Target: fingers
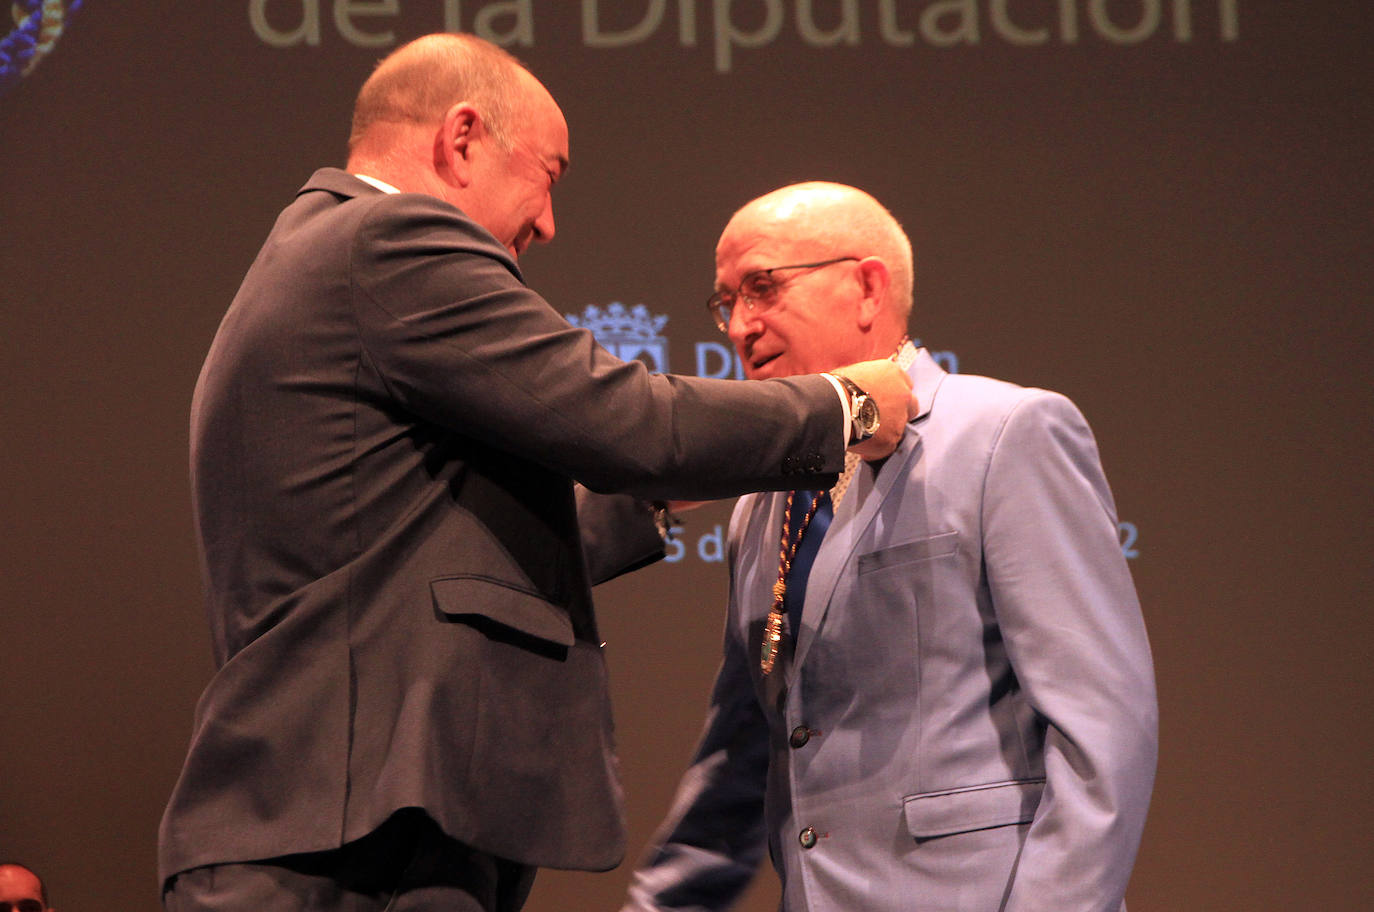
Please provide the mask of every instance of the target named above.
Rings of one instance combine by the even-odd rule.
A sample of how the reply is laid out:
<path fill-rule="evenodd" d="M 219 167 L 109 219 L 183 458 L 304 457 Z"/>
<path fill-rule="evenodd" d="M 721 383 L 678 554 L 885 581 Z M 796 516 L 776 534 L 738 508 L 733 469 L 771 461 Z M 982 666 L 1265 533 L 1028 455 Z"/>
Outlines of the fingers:
<path fill-rule="evenodd" d="M 882 459 L 891 454 L 900 441 L 906 421 L 917 413 L 910 377 L 894 363 L 887 359 L 855 363 L 835 371 L 848 378 L 865 391 L 878 407 L 879 425 L 873 436 L 849 448 L 866 460 Z"/>

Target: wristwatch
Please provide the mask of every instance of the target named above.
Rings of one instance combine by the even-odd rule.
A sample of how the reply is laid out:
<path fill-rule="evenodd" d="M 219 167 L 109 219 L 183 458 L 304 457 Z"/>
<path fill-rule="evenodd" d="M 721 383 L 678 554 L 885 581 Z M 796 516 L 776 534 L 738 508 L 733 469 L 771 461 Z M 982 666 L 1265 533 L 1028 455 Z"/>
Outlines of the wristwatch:
<path fill-rule="evenodd" d="M 844 387 L 849 396 L 849 403 L 852 422 L 851 426 L 850 445 L 864 441 L 872 437 L 879 427 L 880 419 L 878 405 L 869 395 L 850 379 L 838 373 L 831 373 L 833 377 Z"/>

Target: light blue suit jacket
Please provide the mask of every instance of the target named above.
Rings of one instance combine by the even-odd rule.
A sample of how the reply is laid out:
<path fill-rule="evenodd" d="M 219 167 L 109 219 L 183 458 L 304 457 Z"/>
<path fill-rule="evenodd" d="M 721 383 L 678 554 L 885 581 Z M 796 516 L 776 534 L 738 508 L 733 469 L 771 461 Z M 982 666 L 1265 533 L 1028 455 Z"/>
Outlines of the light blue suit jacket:
<path fill-rule="evenodd" d="M 1119 543 L 1115 509 L 1091 432 L 1078 410 L 1064 396 L 975 376 L 947 374 L 921 349 L 911 370 L 922 413 L 911 422 L 898 449 L 877 472 L 861 465 L 826 534 L 810 574 L 799 636 L 769 677 L 759 673 L 759 646 L 776 572 L 784 494 L 750 495 L 739 502 L 731 523 L 731 593 L 722 664 L 702 742 L 667 819 L 634 879 L 626 909 L 724 909 L 748 883 L 766 845 L 781 878 L 787 912 L 926 910 L 945 912 L 1113 912 L 1121 908 L 1148 807 L 1156 760 L 1157 714 L 1152 664 L 1139 605 Z"/>

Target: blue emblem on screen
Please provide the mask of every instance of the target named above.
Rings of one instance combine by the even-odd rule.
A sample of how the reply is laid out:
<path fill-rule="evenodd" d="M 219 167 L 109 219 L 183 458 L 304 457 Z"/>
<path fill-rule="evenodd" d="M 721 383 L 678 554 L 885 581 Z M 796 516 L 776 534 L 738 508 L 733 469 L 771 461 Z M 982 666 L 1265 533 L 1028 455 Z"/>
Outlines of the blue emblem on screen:
<path fill-rule="evenodd" d="M 589 304 L 580 315 L 565 314 L 570 324 L 591 330 L 598 343 L 622 360 L 641 360 L 654 372 L 668 373 L 668 340 L 660 333 L 670 318 L 666 315 L 653 315 L 643 303 L 627 309 L 621 302 L 612 302 L 604 308 Z"/>
<path fill-rule="evenodd" d="M 6 91 L 30 73 L 53 49 L 71 18 L 82 7 L 82 0 L 13 0 L 11 7 L 13 27 L 0 43 L 0 93 Z"/>

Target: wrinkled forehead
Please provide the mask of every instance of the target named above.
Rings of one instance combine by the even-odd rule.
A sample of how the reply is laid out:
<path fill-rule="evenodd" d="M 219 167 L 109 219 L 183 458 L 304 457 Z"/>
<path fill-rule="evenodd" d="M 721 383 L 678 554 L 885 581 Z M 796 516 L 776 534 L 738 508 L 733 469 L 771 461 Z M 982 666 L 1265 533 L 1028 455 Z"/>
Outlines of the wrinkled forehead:
<path fill-rule="evenodd" d="M 755 203 L 742 209 L 729 221 L 716 246 L 716 266 L 718 279 L 736 279 L 752 271 L 837 256 L 834 234 L 818 223 L 809 211 L 790 208 L 781 210 Z"/>
<path fill-rule="evenodd" d="M 547 88 L 532 74 L 522 68 L 515 68 L 519 82 L 516 108 L 514 112 L 515 126 L 514 132 L 523 138 L 526 143 L 537 147 L 540 155 L 547 155 L 566 159 L 568 148 L 568 127 L 563 112 Z"/>
<path fill-rule="evenodd" d="M 526 111 L 565 132 L 567 128 L 562 111 L 552 94 L 542 82 L 529 71 L 521 69 L 519 71 L 522 83 L 522 96 L 527 107 Z"/>

